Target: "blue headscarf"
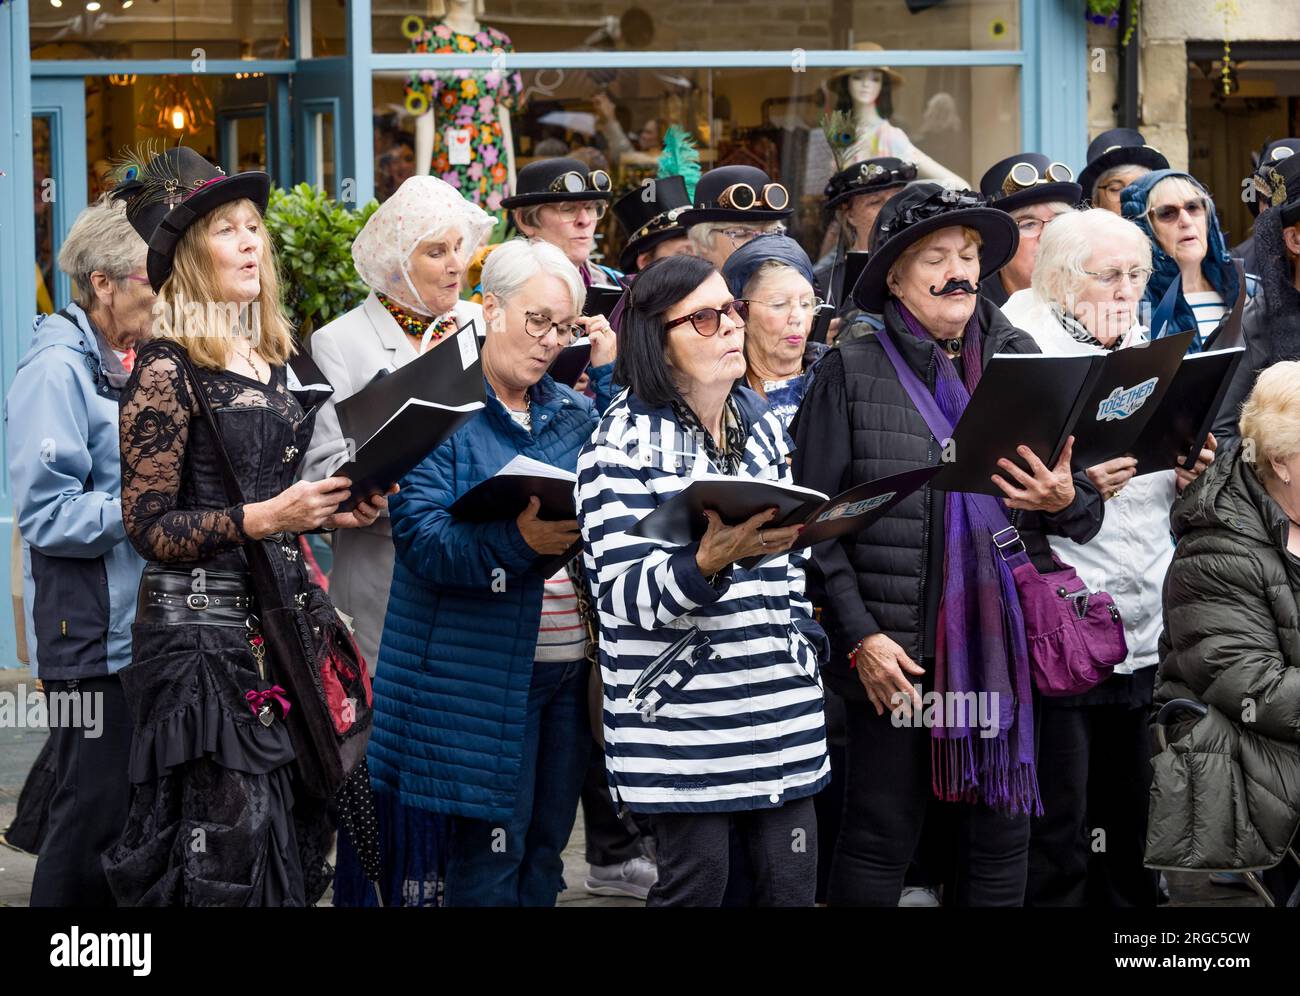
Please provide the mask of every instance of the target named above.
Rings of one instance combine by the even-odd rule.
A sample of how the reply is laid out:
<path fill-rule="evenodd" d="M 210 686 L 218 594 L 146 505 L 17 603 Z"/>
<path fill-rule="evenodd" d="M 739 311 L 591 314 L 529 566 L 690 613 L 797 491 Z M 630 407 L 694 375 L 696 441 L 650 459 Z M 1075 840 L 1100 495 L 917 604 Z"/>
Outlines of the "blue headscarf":
<path fill-rule="evenodd" d="M 1122 216 L 1138 225 L 1151 241 L 1153 272 L 1145 290 L 1145 300 L 1154 311 L 1180 270 L 1177 262 L 1161 248 L 1150 223 L 1148 215 L 1150 190 L 1160 181 L 1172 176 L 1185 178 L 1198 188 L 1205 189 L 1196 179 L 1185 172 L 1165 168 L 1145 174 L 1124 189 L 1121 195 Z M 1231 309 L 1238 293 L 1239 279 L 1213 208 L 1207 214 L 1207 250 L 1202 265 L 1202 272 L 1215 291 L 1220 294 L 1226 307 Z M 1173 316 L 1164 332 L 1165 336 L 1185 331 L 1197 332 L 1198 327 L 1193 310 L 1180 291 Z M 1199 333 L 1194 338 L 1188 353 L 1199 352 L 1202 345 Z"/>
<path fill-rule="evenodd" d="M 742 297 L 745 287 L 756 270 L 765 262 L 776 261 L 790 266 L 799 272 L 811 285 L 815 286 L 812 262 L 799 243 L 784 234 L 769 233 L 756 236 L 733 253 L 724 264 L 721 272 L 733 296 Z"/>

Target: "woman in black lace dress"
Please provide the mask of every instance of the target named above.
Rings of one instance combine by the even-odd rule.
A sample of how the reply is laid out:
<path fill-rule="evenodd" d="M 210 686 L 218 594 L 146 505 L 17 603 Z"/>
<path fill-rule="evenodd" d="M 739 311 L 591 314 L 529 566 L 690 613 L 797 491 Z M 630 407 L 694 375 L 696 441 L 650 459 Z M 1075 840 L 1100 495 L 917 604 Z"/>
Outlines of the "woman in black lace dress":
<path fill-rule="evenodd" d="M 335 514 L 349 482 L 339 476 L 315 483 L 293 482 L 315 420 L 295 396 L 286 362 L 294 349 L 292 333 L 279 305 L 272 246 L 261 224 L 270 180 L 263 172 L 226 176 L 184 147 L 132 167 L 119 187 L 133 224 L 149 244 L 148 274 L 159 296 L 153 340 L 141 349 L 121 400 L 122 510 L 129 539 L 148 562 L 140 584 L 132 660 L 121 676 L 135 720 L 130 770 L 134 799 L 122 838 L 104 857 L 110 883 L 120 905 L 302 905 L 316 903 L 328 883 L 327 853 L 333 828 L 325 803 L 299 790 L 283 709 L 295 707 L 267 681 L 243 549 L 251 542 L 264 543 L 287 600 L 298 595 L 320 620 L 336 618 L 325 594 L 311 583 L 297 552 L 298 532 L 371 523 L 386 502 L 376 495 L 352 513 Z M 223 483 L 216 445 L 179 359 L 187 351 L 213 409 L 246 501 L 232 506 Z"/>

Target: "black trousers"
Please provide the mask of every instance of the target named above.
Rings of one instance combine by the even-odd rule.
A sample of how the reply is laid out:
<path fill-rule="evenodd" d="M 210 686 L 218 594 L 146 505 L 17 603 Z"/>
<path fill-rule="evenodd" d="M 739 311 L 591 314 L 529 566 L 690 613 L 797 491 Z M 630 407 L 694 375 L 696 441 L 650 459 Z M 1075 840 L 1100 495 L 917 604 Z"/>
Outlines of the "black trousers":
<path fill-rule="evenodd" d="M 817 833 L 815 807 L 811 796 L 775 808 L 733 813 L 672 813 L 652 815 L 651 821 L 657 844 L 658 880 L 648 895 L 647 906 L 721 907 L 727 892 L 732 859 L 732 841 L 738 837 L 753 873 L 751 904 L 758 906 L 812 906 L 815 900 L 817 871 Z"/>
<path fill-rule="evenodd" d="M 1045 699 L 1039 699 L 1038 776 L 1044 815 L 1032 820 L 1026 905 L 1052 906 L 1154 907 L 1157 902 L 1157 874 L 1143 867 L 1151 776 L 1147 707 L 1132 708 L 1125 704 L 1060 707 Z"/>
<path fill-rule="evenodd" d="M 888 710 L 879 717 L 870 704 L 845 700 L 845 713 L 848 738 L 846 753 L 845 812 L 838 839 L 827 896 L 829 905 L 896 906 L 900 898 L 906 872 L 921 840 L 931 802 L 931 732 L 923 727 L 894 727 Z M 982 804 L 944 803 L 954 849 L 951 881 L 945 893 L 946 906 L 1019 906 L 1024 900 L 1030 820 L 1027 816 L 1005 816 Z"/>
<path fill-rule="evenodd" d="M 653 844 L 642 831 L 641 825 L 629 813 L 621 819 L 615 809 L 608 785 L 603 748 L 593 740 L 593 748 L 580 798 L 585 834 L 587 863 L 596 866 L 613 866 L 640 856 L 653 856 Z"/>
<path fill-rule="evenodd" d="M 56 785 L 50 804 L 49 823 L 34 873 L 30 904 L 34 907 L 111 907 L 115 905 L 103 869 L 100 855 L 117 841 L 126 821 L 130 798 L 128 768 L 133 722 L 119 680 L 115 675 L 70 681 L 46 681 L 44 685 L 49 704 L 60 694 L 79 696 L 81 726 L 54 725 L 57 717 L 52 707 L 50 715 L 50 738 L 54 745 Z M 86 725 L 92 717 L 97 727 Z"/>

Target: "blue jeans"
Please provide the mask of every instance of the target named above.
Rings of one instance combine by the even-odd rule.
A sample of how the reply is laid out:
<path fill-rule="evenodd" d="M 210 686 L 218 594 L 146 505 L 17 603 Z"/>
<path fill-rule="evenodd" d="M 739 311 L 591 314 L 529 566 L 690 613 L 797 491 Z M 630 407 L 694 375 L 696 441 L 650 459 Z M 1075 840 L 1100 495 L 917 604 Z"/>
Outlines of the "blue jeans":
<path fill-rule="evenodd" d="M 518 785 L 513 811 L 507 824 L 454 817 L 444 891 L 446 906 L 554 906 L 562 885 L 563 864 L 561 855 L 571 833 L 591 749 L 591 735 L 587 707 L 588 662 L 534 662 Z"/>

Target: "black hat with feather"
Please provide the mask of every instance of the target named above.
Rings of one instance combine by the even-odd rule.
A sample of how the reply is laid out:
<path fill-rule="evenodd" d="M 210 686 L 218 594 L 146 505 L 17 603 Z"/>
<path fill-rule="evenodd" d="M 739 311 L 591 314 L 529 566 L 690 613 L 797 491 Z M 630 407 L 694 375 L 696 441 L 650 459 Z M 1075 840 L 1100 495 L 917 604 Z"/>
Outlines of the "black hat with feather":
<path fill-rule="evenodd" d="M 116 184 L 111 196 L 125 201 L 128 220 L 148 245 L 147 272 L 152 289 L 157 293 L 171 274 L 174 254 L 181 237 L 189 226 L 222 204 L 245 198 L 253 201 L 261 212 L 265 212 L 270 191 L 270 177 L 266 172 L 252 171 L 229 175 L 186 146 L 178 146 L 157 154 L 148 147 L 124 153 L 115 163 Z"/>

